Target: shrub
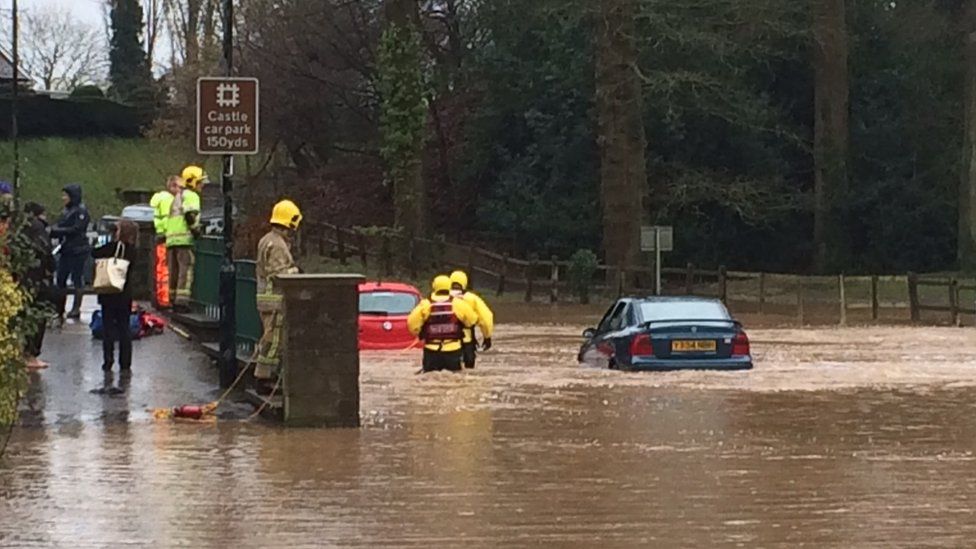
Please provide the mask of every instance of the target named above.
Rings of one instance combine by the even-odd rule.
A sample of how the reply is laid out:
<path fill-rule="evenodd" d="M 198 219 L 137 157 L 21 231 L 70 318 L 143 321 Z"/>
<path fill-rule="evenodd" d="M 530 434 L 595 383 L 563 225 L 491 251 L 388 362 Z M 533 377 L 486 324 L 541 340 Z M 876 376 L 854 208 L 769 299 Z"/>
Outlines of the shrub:
<path fill-rule="evenodd" d="M 572 291 L 579 299 L 582 304 L 588 304 L 590 291 L 599 263 L 596 254 L 592 251 L 588 249 L 579 249 L 570 259 L 570 264 L 568 272 L 569 283 Z"/>

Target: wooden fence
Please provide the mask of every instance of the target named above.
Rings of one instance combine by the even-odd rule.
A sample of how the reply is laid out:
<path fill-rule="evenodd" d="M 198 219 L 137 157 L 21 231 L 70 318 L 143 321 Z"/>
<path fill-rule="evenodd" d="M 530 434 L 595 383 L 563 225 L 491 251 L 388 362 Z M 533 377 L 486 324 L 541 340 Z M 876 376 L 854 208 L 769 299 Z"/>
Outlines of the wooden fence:
<path fill-rule="evenodd" d="M 667 295 L 693 295 L 720 299 L 735 309 L 753 313 L 793 316 L 801 324 L 813 318 L 831 317 L 843 326 L 853 316 L 864 320 L 897 319 L 917 322 L 933 320 L 922 313 L 933 312 L 946 314 L 938 319 L 959 326 L 963 315 L 976 316 L 976 307 L 963 306 L 962 293 L 973 293 L 970 304 L 976 302 L 976 281 L 911 274 L 900 276 L 814 276 L 730 271 L 725 268 L 705 269 L 689 264 L 682 268 L 662 268 L 662 294 Z M 575 298 L 567 276 L 572 262 L 554 256 L 519 258 L 478 247 L 431 239 L 414 239 L 408 242 L 394 235 L 374 233 L 319 223 L 305 226 L 298 244 L 300 256 L 316 255 L 333 259 L 344 265 L 355 259 L 365 269 L 375 269 L 385 277 L 394 276 L 397 257 L 405 258 L 410 277 L 414 279 L 434 269 L 463 268 L 472 276 L 481 292 L 502 296 L 517 292 L 525 302 L 543 300 L 551 303 L 568 302 Z M 653 267 L 639 267 L 624 271 L 608 265 L 598 265 L 589 288 L 592 294 L 613 297 L 628 294 L 652 294 L 656 285 Z"/>

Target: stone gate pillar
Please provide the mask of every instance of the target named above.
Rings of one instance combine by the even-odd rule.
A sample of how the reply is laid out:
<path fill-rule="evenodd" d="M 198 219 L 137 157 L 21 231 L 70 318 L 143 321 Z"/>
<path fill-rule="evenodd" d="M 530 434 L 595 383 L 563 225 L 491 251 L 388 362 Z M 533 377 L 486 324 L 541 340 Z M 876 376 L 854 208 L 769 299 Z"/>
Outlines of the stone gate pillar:
<path fill-rule="evenodd" d="M 283 411 L 285 425 L 293 426 L 358 427 L 360 423 L 358 327 L 359 298 L 357 286 L 365 280 L 361 275 L 285 275 L 277 278 L 276 286 L 283 292 L 284 327 L 282 333 L 282 352 L 281 356 Z"/>

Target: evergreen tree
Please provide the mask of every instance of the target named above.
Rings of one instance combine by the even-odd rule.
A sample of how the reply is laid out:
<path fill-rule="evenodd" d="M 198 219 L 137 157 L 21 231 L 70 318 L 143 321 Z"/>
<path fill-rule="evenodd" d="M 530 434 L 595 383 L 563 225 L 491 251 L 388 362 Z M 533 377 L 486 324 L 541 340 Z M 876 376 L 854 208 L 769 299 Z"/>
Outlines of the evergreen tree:
<path fill-rule="evenodd" d="M 153 81 L 149 61 L 142 42 L 143 24 L 143 11 L 139 0 L 112 0 L 110 13 L 111 35 L 109 59 L 110 65 L 111 94 L 114 98 L 143 107 L 151 108 L 153 101 Z"/>
<path fill-rule="evenodd" d="M 388 25 L 381 37 L 378 55 L 378 88 L 381 98 L 380 114 L 381 138 L 381 155 L 386 163 L 388 179 L 392 185 L 395 211 L 395 226 L 409 238 L 425 234 L 426 213 L 422 158 L 426 136 L 426 121 L 427 111 L 424 97 L 423 52 L 419 36 L 412 21 L 414 7 L 411 1 L 393 0 L 387 3 Z"/>

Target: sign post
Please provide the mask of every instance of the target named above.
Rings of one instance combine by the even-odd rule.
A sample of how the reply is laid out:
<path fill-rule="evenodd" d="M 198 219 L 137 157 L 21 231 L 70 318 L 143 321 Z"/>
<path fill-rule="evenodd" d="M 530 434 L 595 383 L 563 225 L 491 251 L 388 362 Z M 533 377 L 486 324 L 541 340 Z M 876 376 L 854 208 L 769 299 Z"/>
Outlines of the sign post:
<path fill-rule="evenodd" d="M 656 295 L 661 295 L 662 291 L 661 273 L 662 267 L 662 252 L 668 252 L 673 251 L 673 226 L 643 226 L 641 229 L 641 252 L 655 252 L 655 283 Z"/>
<path fill-rule="evenodd" d="M 200 78 L 197 85 L 197 152 L 206 155 L 219 155 L 223 156 L 222 184 L 224 226 L 223 231 L 224 255 L 220 272 L 219 308 L 220 312 L 220 382 L 222 387 L 229 387 L 238 376 L 236 332 L 236 267 L 234 261 L 233 177 L 233 155 L 257 155 L 259 143 L 259 85 L 255 78 L 233 78 L 233 0 L 222 0 L 223 36 L 223 78 L 208 77 Z"/>

